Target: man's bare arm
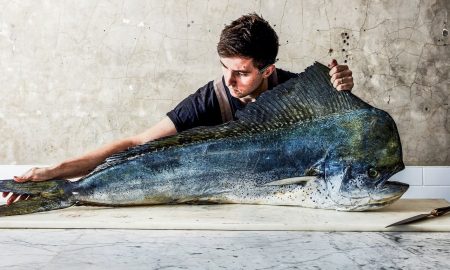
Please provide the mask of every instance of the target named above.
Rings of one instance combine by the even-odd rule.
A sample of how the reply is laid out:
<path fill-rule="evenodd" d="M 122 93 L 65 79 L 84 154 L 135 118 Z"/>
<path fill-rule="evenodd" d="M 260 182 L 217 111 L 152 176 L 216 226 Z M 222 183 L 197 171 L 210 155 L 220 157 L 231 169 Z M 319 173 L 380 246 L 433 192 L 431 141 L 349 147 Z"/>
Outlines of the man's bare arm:
<path fill-rule="evenodd" d="M 149 141 L 176 134 L 177 132 L 173 123 L 167 116 L 165 118 L 147 130 L 139 134 L 123 139 L 118 140 L 103 146 L 97 149 L 77 157 L 66 160 L 61 163 L 54 166 L 41 168 L 33 168 L 20 176 L 14 176 L 14 180 L 18 182 L 37 181 L 43 181 L 51 179 L 65 179 L 79 177 L 87 174 L 91 171 L 108 157 L 114 154 L 133 146 L 139 145 Z M 13 203 L 19 196 L 18 194 L 14 194 L 8 199 L 7 204 Z M 6 197 L 8 193 L 4 192 L 2 197 Z"/>

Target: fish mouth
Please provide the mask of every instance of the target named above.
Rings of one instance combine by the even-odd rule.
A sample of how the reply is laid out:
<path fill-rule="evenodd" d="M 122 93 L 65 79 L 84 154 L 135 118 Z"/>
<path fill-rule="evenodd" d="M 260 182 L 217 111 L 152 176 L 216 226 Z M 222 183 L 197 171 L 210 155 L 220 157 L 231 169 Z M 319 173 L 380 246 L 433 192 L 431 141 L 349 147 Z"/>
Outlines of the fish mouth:
<path fill-rule="evenodd" d="M 386 173 L 383 178 L 378 181 L 375 185 L 375 189 L 371 192 L 370 196 L 373 203 L 371 203 L 371 208 L 374 209 L 380 208 L 390 204 L 402 197 L 404 193 L 409 189 L 409 185 L 401 182 L 395 181 L 388 181 L 392 176 L 405 168 L 404 164 L 400 163 L 391 170 L 390 169 L 390 173 Z"/>
<path fill-rule="evenodd" d="M 377 188 L 377 191 L 384 193 L 396 194 L 400 194 L 401 195 L 405 193 L 409 187 L 409 184 L 401 183 L 403 182 L 393 181 L 386 181 L 382 187 Z"/>
<path fill-rule="evenodd" d="M 384 186 L 373 190 L 369 194 L 369 201 L 362 205 L 354 206 L 356 207 L 346 211 L 359 211 L 376 210 L 387 206 L 391 204 L 402 197 L 402 195 L 406 192 L 410 185 L 395 181 L 385 181 Z"/>
<path fill-rule="evenodd" d="M 392 169 L 388 171 L 390 172 L 385 172 L 384 177 L 383 177 L 375 183 L 375 188 L 378 189 L 384 189 L 386 184 L 390 182 L 396 182 L 394 181 L 388 181 L 391 177 L 405 168 L 405 164 L 401 163 L 397 165 Z M 397 182 L 395 183 L 402 184 L 404 183 Z M 405 185 L 409 187 L 409 185 L 405 184 L 403 185 Z"/>
<path fill-rule="evenodd" d="M 349 205 L 337 210 L 350 211 L 367 211 L 376 210 L 387 206 L 393 203 L 402 197 L 404 193 L 408 190 L 409 186 L 408 184 L 403 183 L 395 181 L 386 181 L 383 187 L 369 191 L 368 197 L 361 197 L 361 203 L 352 205 L 350 208 Z"/>
<path fill-rule="evenodd" d="M 371 192 L 370 196 L 372 203 L 370 203 L 372 209 L 380 208 L 390 204 L 397 200 L 408 190 L 409 186 L 408 184 L 403 183 L 395 181 L 385 181 L 381 187 L 377 187 L 373 192 Z"/>

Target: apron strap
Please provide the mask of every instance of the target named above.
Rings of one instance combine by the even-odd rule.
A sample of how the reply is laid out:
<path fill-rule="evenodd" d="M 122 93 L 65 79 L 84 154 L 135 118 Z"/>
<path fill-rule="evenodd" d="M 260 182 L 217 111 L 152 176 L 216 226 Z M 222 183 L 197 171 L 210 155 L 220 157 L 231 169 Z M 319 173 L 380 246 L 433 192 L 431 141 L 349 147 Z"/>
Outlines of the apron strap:
<path fill-rule="evenodd" d="M 214 81 L 214 90 L 216 94 L 216 96 L 218 100 L 222 118 L 223 123 L 229 122 L 229 121 L 233 120 L 233 116 L 230 105 L 222 79 L 222 76 Z"/>
<path fill-rule="evenodd" d="M 222 79 L 222 77 L 215 79 L 213 84 L 215 93 L 218 100 L 222 118 L 223 123 L 229 122 L 229 121 L 233 120 L 233 116 L 230 105 Z M 269 76 L 269 84 L 271 88 L 276 86 L 277 84 L 278 86 L 278 78 L 276 70 Z"/>

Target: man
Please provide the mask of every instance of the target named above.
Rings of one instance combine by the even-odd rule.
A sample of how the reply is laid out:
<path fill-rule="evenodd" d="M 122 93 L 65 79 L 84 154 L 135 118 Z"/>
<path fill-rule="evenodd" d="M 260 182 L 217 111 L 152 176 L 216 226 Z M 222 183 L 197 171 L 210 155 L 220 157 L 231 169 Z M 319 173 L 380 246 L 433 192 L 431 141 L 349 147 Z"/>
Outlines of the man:
<path fill-rule="evenodd" d="M 260 94 L 297 75 L 296 74 L 276 68 L 275 64 L 279 46 L 277 34 L 267 21 L 255 14 L 249 14 L 237 19 L 223 29 L 217 49 L 222 67 L 223 77 L 218 80 L 210 82 L 188 97 L 167 114 L 167 117 L 143 133 L 113 142 L 81 156 L 67 160 L 55 166 L 43 168 L 33 168 L 21 176 L 15 176 L 14 180 L 19 182 L 34 181 L 42 181 L 50 179 L 64 179 L 78 177 L 86 175 L 109 156 L 133 146 L 180 132 L 198 126 L 208 126 L 217 125 L 233 119 L 236 111 L 244 108 L 246 104 L 255 101 Z M 339 65 L 333 60 L 330 73 L 333 86 L 338 90 L 350 90 L 353 86 L 352 72 L 344 65 Z M 27 199 L 27 195 L 11 194 L 6 203 L 10 204 L 19 199 Z M 2 196 L 6 197 L 8 193 L 4 192 Z"/>

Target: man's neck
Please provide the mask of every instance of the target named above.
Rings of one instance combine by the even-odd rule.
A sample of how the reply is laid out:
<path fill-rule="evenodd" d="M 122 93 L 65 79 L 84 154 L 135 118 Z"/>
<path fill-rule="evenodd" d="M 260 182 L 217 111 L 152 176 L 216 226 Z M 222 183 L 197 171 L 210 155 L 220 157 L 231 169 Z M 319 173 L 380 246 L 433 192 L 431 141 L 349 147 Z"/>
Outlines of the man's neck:
<path fill-rule="evenodd" d="M 259 86 L 250 94 L 244 97 L 238 99 L 244 104 L 247 104 L 255 101 L 257 97 L 267 90 L 268 88 L 268 78 L 264 78 Z"/>

